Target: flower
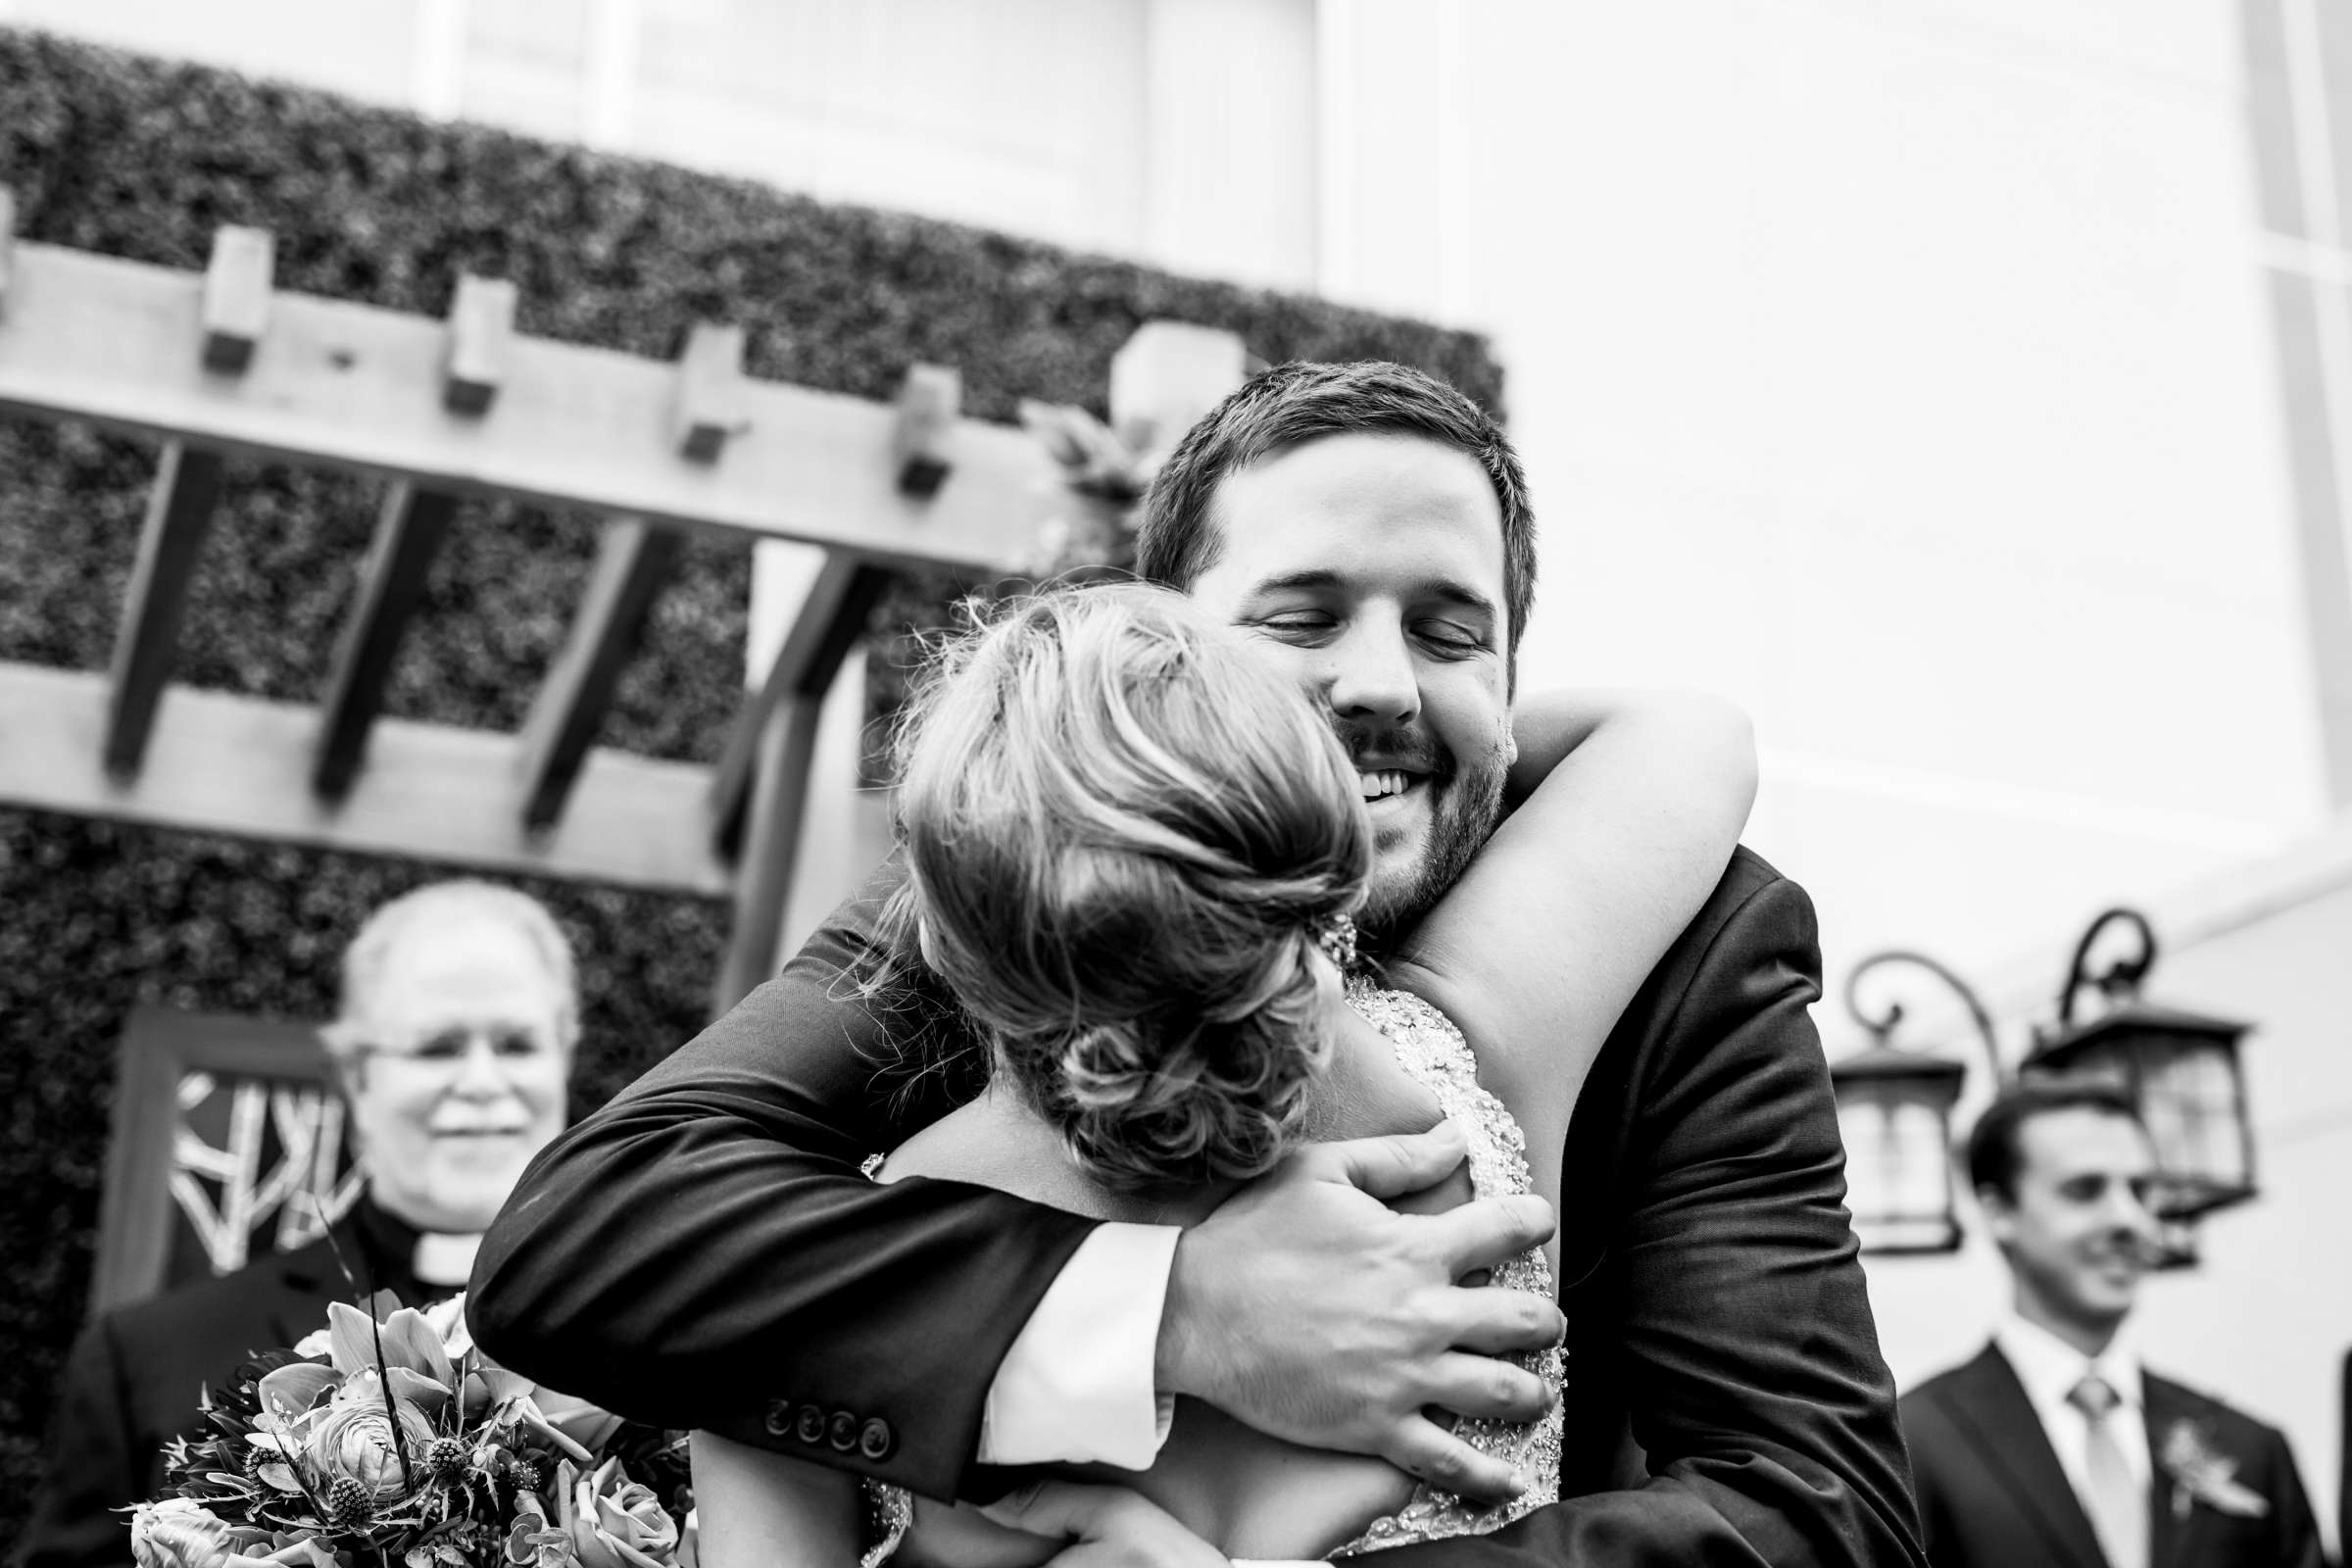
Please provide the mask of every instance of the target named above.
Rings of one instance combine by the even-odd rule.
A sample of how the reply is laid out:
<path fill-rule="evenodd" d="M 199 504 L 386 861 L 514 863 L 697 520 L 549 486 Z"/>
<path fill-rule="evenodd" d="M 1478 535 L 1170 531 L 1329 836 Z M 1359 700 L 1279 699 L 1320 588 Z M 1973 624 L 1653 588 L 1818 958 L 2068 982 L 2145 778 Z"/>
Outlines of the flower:
<path fill-rule="evenodd" d="M 679 1540 L 677 1525 L 650 1489 L 629 1479 L 616 1459 L 609 1459 L 585 1476 L 566 1460 L 559 1469 L 559 1522 L 570 1537 L 572 1547 L 583 1568 L 667 1568 L 675 1562 Z"/>
<path fill-rule="evenodd" d="M 2238 1461 L 2215 1449 L 2203 1428 L 2186 1418 L 2169 1428 L 2158 1460 L 2175 1484 L 2174 1502 L 2176 1517 L 2185 1517 L 2192 1500 L 2223 1514 L 2248 1518 L 2265 1517 L 2270 1511 L 2269 1499 L 2234 1479 Z"/>
<path fill-rule="evenodd" d="M 351 1379 L 324 1409 L 318 1413 L 308 1435 L 305 1450 L 313 1468 L 330 1484 L 347 1478 L 361 1484 L 371 1500 L 380 1503 L 400 1497 L 408 1487 L 400 1454 L 395 1448 L 393 1421 L 378 1384 L 370 1377 Z M 394 1397 L 389 1403 L 398 1413 L 399 1433 L 410 1466 L 420 1469 L 434 1433 L 422 1413 L 407 1400 Z"/>
<path fill-rule="evenodd" d="M 171 1496 L 159 1502 L 139 1504 L 131 1520 L 132 1551 L 139 1568 L 222 1568 L 253 1533 L 236 1529 L 191 1498 Z"/>

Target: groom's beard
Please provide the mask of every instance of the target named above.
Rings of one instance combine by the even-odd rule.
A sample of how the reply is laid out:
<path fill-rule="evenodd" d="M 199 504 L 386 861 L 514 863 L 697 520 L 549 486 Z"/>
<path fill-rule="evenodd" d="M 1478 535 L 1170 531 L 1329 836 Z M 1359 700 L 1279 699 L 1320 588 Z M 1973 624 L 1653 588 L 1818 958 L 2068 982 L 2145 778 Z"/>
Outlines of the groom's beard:
<path fill-rule="evenodd" d="M 1353 762 L 1369 758 L 1421 774 L 1429 817 L 1418 855 L 1401 863 L 1377 854 L 1366 904 L 1355 915 L 1356 925 L 1374 950 L 1391 947 L 1452 886 L 1493 832 L 1501 815 L 1507 758 L 1500 742 L 1480 757 L 1466 760 L 1426 732 L 1375 728 L 1334 718 L 1334 729 Z"/>

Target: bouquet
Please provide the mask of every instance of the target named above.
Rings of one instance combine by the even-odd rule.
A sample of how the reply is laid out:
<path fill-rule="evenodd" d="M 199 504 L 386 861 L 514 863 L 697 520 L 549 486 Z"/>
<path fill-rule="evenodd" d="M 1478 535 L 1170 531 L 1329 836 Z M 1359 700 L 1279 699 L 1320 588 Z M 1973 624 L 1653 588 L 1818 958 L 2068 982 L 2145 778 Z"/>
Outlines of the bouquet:
<path fill-rule="evenodd" d="M 612 1415 L 499 1367 L 471 1347 L 460 1298 L 419 1313 L 382 1293 L 366 1311 L 331 1302 L 328 1325 L 288 1350 L 273 1351 L 240 1367 L 223 1393 L 206 1395 L 199 1434 L 173 1442 L 167 1453 L 170 1494 L 133 1511 L 133 1549 L 143 1568 L 695 1568 L 683 1437 L 626 1425 Z"/>

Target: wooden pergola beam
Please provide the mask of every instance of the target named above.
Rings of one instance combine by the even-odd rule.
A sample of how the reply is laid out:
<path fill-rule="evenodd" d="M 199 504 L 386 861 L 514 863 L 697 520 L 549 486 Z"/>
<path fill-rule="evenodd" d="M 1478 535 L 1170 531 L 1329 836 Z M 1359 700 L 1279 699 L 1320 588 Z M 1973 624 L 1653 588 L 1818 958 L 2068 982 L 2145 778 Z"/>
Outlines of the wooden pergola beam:
<path fill-rule="evenodd" d="M 160 701 L 174 662 L 187 590 L 218 501 L 221 469 L 220 456 L 172 442 L 166 446 L 146 512 L 108 679 L 109 702 L 100 754 L 107 773 L 125 780 L 140 772 Z"/>
<path fill-rule="evenodd" d="M 521 731 L 522 823 L 527 829 L 544 829 L 559 817 L 581 761 L 600 729 L 622 671 L 635 649 L 647 613 L 674 565 L 680 542 L 675 531 L 632 517 L 606 523 L 589 583 L 563 648 L 538 695 Z"/>
<path fill-rule="evenodd" d="M 329 801 L 344 797 L 365 757 L 369 732 L 380 710 L 384 689 L 410 617 L 421 600 L 430 564 L 455 515 L 456 496 L 396 483 L 385 497 L 357 592 L 354 611 L 337 648 L 321 710 L 317 752 L 311 774 L 313 791 Z"/>
<path fill-rule="evenodd" d="M 157 716 L 144 774 L 130 782 L 110 778 L 99 762 L 110 690 L 101 674 L 0 662 L 0 802 L 9 806 L 375 855 L 399 856 L 494 872 L 587 881 L 710 897 L 728 894 L 734 877 L 709 847 L 702 803 L 709 786 L 708 768 L 598 748 L 588 753 L 563 820 L 543 833 L 522 829 L 514 736 L 389 718 L 375 724 L 368 762 L 341 803 L 320 802 L 309 788 L 306 771 L 317 737 L 317 712 L 310 707 L 182 687 Z"/>
<path fill-rule="evenodd" d="M 514 334 L 495 405 L 478 417 L 456 416 L 443 406 L 450 337 L 443 321 L 283 290 L 270 296 L 266 339 L 239 379 L 203 370 L 200 275 L 43 244 L 18 243 L 0 331 L 0 410 L 77 418 L 223 450 L 416 482 L 419 487 L 637 516 L 700 528 L 815 543 L 886 563 L 996 571 L 1034 556 L 1035 496 L 1054 480 L 1050 460 L 1018 429 L 958 417 L 952 430 L 954 468 L 933 496 L 906 493 L 896 457 L 899 416 L 893 406 L 780 382 L 741 381 L 741 426 L 711 463 L 689 462 L 674 445 L 679 368 L 613 351 Z"/>

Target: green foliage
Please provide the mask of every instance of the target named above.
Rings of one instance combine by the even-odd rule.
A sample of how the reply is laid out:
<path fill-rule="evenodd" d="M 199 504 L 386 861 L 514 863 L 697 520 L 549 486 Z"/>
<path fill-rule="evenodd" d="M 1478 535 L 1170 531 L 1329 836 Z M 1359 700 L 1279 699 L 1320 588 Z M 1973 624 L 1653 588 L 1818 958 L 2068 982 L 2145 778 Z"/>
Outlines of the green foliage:
<path fill-rule="evenodd" d="M 1020 397 L 1103 409 L 1109 357 L 1144 320 L 1171 318 L 1233 328 L 1262 360 L 1395 358 L 1440 372 L 1492 407 L 1501 374 L 1477 336 L 1062 251 L 1041 243 L 903 215 L 826 205 L 746 182 L 360 106 L 314 91 L 0 28 L 0 177 L 17 195 L 21 238 L 200 270 L 217 224 L 255 223 L 276 234 L 278 286 L 440 316 L 466 270 L 515 281 L 521 331 L 665 358 L 697 318 L 742 322 L 751 373 L 882 400 L 918 360 L 960 367 L 967 413 L 1008 422 Z M 0 1372 L 0 1539 L 14 1538 L 33 1480 L 54 1379 L 85 1300 L 116 1048 L 125 1012 L 141 1000 L 304 1017 L 329 1008 L 336 952 L 370 906 L 441 871 L 414 864 L 0 810 L 0 1245 L 13 1276 L 0 1298 L 0 1341 L 16 1350 Z M 371 524 L 377 487 L 347 477 L 240 462 L 191 592 L 179 674 L 192 683 L 289 700 L 317 700 Z M 64 425 L 0 419 L 0 659 L 104 668 L 156 460 L 153 443 Z M 390 713 L 512 731 L 560 643 L 594 547 L 593 518 L 508 504 L 465 507 L 389 684 Z M 725 909 L 708 902 L 527 883 L 564 920 L 582 951 L 587 1031 L 578 1102 L 596 1103 L 697 1028 L 725 937 Z M 748 552 L 697 539 L 662 598 L 601 739 L 663 758 L 715 759 L 741 692 Z"/>

